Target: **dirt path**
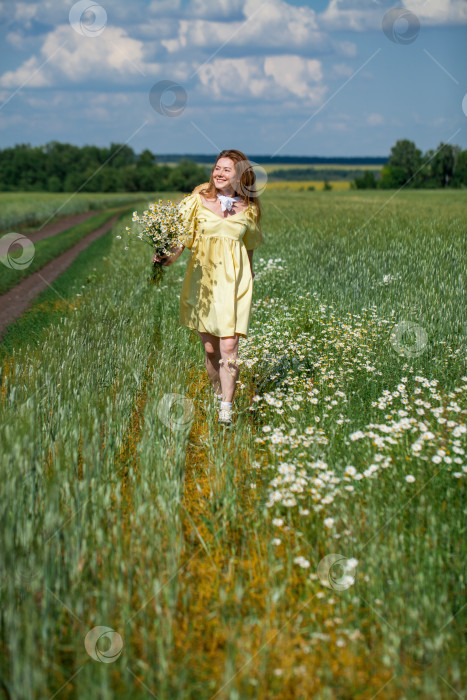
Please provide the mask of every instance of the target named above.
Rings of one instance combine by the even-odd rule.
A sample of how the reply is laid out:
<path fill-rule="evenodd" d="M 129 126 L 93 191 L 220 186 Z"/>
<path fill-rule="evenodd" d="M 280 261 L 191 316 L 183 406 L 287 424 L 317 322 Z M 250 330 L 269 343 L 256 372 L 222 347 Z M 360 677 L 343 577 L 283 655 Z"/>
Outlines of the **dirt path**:
<path fill-rule="evenodd" d="M 84 250 L 94 241 L 109 231 L 117 220 L 119 215 L 117 214 L 102 226 L 83 238 L 71 248 L 19 283 L 12 289 L 0 296 L 0 340 L 7 325 L 16 320 L 30 305 L 36 296 L 54 281 L 70 265 L 80 252 Z M 50 226 L 37 233 L 42 233 L 54 225 Z M 64 228 L 68 228 L 72 225 L 68 222 Z M 64 222 L 55 222 L 59 225 Z M 47 235 L 54 235 L 52 232 Z M 56 229 L 55 233 L 60 232 Z M 85 216 L 81 214 L 76 216 Z M 67 217 L 70 219 L 75 217 Z M 40 239 L 32 239 L 35 241 Z"/>
<path fill-rule="evenodd" d="M 105 210 L 93 210 L 63 217 L 58 220 L 53 221 L 43 227 L 29 233 L 26 231 L 19 231 L 22 233 L 35 243 L 46 238 L 59 234 L 85 221 L 91 217 L 100 213 Z"/>

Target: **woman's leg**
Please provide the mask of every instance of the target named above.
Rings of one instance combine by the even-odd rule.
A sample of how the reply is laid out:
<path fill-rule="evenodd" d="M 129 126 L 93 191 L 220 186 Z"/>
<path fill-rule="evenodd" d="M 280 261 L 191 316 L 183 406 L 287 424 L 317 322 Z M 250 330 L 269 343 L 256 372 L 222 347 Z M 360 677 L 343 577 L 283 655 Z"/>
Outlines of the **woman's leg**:
<path fill-rule="evenodd" d="M 236 387 L 236 383 L 239 375 L 239 368 L 236 362 L 238 355 L 238 347 L 239 335 L 235 333 L 235 336 L 229 337 L 220 337 L 220 352 L 222 361 L 219 372 L 222 389 L 223 401 L 232 403 Z"/>
<path fill-rule="evenodd" d="M 208 376 L 214 391 L 217 395 L 221 393 L 221 385 L 219 373 L 220 368 L 219 361 L 221 358 L 219 343 L 220 338 L 208 333 L 197 331 L 201 338 L 205 349 L 205 364 Z"/>

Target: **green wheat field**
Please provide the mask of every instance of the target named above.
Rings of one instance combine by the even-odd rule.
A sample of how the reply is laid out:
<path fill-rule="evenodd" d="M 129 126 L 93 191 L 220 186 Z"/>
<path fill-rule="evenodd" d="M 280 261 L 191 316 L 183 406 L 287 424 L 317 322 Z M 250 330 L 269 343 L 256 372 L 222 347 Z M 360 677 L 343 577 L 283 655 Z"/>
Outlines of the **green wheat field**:
<path fill-rule="evenodd" d="M 264 244 L 254 253 L 254 293 L 248 338 L 239 340 L 240 376 L 234 401 L 234 427 L 217 426 L 214 398 L 204 368 L 204 350 L 197 334 L 178 323 L 179 299 L 188 251 L 167 269 L 159 290 L 147 284 L 152 255 L 148 245 L 126 234 L 133 208 L 141 213 L 150 201 L 139 195 L 108 197 L 87 195 L 81 210 L 129 204 L 111 231 L 90 245 L 4 336 L 1 354 L 1 400 L 0 695 L 5 698 L 209 700 L 282 699 L 350 700 L 451 699 L 465 695 L 467 601 L 465 595 L 467 369 L 466 364 L 466 196 L 464 191 L 267 191 L 262 196 Z M 35 220 L 11 198 L 3 228 Z M 49 195 L 42 216 L 54 205 Z"/>

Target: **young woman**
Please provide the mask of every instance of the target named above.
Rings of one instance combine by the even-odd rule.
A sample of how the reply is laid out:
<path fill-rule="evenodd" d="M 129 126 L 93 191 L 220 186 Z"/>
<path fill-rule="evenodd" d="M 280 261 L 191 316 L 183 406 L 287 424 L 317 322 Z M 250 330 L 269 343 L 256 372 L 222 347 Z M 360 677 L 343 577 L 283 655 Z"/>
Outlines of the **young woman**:
<path fill-rule="evenodd" d="M 186 270 L 180 298 L 180 323 L 198 332 L 205 348 L 205 366 L 212 386 L 220 402 L 218 422 L 227 425 L 232 424 L 232 404 L 239 373 L 237 362 L 239 337 L 247 337 L 253 289 L 253 252 L 264 241 L 260 225 L 261 209 L 255 183 L 255 175 L 251 164 L 241 151 L 231 149 L 222 151 L 217 157 L 208 182 L 197 187 L 184 199 L 179 208 L 186 224 L 186 234 L 182 239 L 182 245 L 171 249 L 172 256 L 161 258 L 154 256 L 154 261 L 163 260 L 165 265 L 172 265 L 186 246 L 191 251 Z"/>

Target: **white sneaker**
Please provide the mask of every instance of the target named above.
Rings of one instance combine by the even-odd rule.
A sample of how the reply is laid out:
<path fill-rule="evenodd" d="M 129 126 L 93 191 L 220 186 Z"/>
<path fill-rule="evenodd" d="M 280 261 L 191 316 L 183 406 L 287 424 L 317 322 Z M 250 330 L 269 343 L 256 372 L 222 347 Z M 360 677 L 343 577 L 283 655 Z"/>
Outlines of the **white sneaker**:
<path fill-rule="evenodd" d="M 232 409 L 227 408 L 223 409 L 219 408 L 218 421 L 218 423 L 226 425 L 228 425 L 232 424 Z"/>

